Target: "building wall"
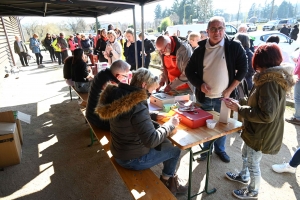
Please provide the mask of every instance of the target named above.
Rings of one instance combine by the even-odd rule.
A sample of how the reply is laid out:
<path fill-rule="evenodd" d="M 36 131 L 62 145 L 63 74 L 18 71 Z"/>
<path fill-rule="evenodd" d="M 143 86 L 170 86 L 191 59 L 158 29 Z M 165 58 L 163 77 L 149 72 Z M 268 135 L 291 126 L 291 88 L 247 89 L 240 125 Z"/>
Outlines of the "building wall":
<path fill-rule="evenodd" d="M 0 74 L 4 73 L 4 70 L 5 66 L 10 70 L 15 64 L 16 59 L 19 59 L 18 55 L 14 53 L 14 47 L 13 47 L 15 39 L 15 35 L 20 35 L 20 32 L 18 24 L 18 18 L 14 16 L 7 16 L 5 17 L 0 17 Z M 6 32 L 5 34 L 4 26 L 5 26 Z"/>

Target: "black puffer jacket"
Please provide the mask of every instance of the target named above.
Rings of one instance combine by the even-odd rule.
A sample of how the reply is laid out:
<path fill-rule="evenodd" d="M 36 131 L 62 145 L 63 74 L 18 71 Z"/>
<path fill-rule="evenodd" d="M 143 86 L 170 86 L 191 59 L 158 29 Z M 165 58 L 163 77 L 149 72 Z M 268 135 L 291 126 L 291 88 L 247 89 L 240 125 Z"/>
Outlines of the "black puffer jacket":
<path fill-rule="evenodd" d="M 124 160 L 128 160 L 140 157 L 148 153 L 150 148 L 154 148 L 163 142 L 169 134 L 175 127 L 167 122 L 159 128 L 155 129 L 149 114 L 147 100 L 148 96 L 146 90 L 120 83 L 119 86 L 108 85 L 101 94 L 97 107 L 95 111 L 99 114 L 101 118 L 109 120 L 110 124 L 111 140 L 111 144 L 110 149 L 114 157 Z"/>
<path fill-rule="evenodd" d="M 99 116 L 99 115 L 95 113 L 95 109 L 97 105 L 99 98 L 105 84 L 111 81 L 119 84 L 119 80 L 112 74 L 110 69 L 108 67 L 107 69 L 100 72 L 93 79 L 88 98 L 86 113 L 86 116 L 89 122 L 98 127 L 105 130 L 109 130 L 110 129 L 108 120 L 102 120 Z"/>

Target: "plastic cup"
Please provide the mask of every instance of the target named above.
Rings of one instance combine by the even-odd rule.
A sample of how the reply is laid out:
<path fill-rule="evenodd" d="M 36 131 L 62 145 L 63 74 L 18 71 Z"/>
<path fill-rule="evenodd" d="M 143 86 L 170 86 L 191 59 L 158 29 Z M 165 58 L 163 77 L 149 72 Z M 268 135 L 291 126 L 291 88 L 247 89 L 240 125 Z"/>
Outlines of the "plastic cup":
<path fill-rule="evenodd" d="M 215 126 L 217 122 L 216 120 L 211 119 L 207 119 L 206 122 L 207 127 L 210 129 L 216 128 L 215 127 Z"/>

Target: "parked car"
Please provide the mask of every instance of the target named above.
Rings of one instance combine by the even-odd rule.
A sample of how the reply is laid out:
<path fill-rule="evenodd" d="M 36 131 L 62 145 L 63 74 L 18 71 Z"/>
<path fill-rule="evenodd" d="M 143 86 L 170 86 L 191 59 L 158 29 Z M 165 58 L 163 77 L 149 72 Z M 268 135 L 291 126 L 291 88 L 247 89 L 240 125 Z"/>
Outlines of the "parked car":
<path fill-rule="evenodd" d="M 257 30 L 257 26 L 255 24 L 251 23 L 246 23 L 246 24 L 248 28 L 248 32 L 252 31 L 256 31 Z"/>
<path fill-rule="evenodd" d="M 293 18 L 287 18 L 289 19 L 284 19 L 280 20 L 277 26 L 277 30 L 279 31 L 283 26 L 284 24 L 288 26 L 289 25 L 292 27 L 297 24 L 298 24 L 297 19 Z"/>
<path fill-rule="evenodd" d="M 290 55 L 292 55 L 293 52 L 300 47 L 300 44 L 296 43 L 298 42 L 294 42 L 289 37 L 283 34 L 276 31 L 272 31 L 270 32 L 255 32 L 249 33 L 249 36 L 254 40 L 253 45 L 254 43 L 254 49 L 255 49 L 260 45 L 265 43 L 268 38 L 272 35 L 275 35 L 279 37 L 280 41 L 278 45 L 279 45 L 281 49 L 283 49 Z"/>
<path fill-rule="evenodd" d="M 280 20 L 273 20 L 268 22 L 263 26 L 262 30 L 264 31 L 271 30 L 276 30 L 277 28 L 277 26 Z"/>
<path fill-rule="evenodd" d="M 257 19 L 256 23 L 267 23 L 269 20 L 266 18 L 259 18 L 261 19 Z"/>

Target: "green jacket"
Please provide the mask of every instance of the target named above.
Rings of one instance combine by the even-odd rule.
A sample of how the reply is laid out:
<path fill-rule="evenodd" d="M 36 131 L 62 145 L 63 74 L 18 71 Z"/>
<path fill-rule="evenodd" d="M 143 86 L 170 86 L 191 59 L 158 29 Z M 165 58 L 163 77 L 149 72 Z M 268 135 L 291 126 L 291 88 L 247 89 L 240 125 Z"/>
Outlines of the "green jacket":
<path fill-rule="evenodd" d="M 247 145 L 256 151 L 261 151 L 266 154 L 276 154 L 280 150 L 283 138 L 284 124 L 284 116 L 286 101 L 286 92 L 295 84 L 292 76 L 280 66 L 268 68 L 263 73 L 256 73 L 253 78 L 254 86 L 251 91 L 246 106 L 241 106 L 238 112 L 244 119 L 244 129 L 241 136 Z"/>

